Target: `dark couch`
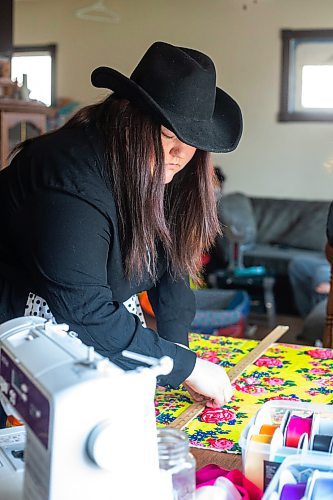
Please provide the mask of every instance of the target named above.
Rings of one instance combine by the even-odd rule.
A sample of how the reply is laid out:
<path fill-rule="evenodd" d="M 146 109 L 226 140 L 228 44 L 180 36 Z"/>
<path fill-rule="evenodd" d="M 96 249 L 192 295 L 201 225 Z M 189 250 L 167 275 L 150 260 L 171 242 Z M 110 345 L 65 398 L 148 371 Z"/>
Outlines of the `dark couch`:
<path fill-rule="evenodd" d="M 330 201 L 318 201 L 249 197 L 242 193 L 232 193 L 224 196 L 220 201 L 218 208 L 224 236 L 224 244 L 218 244 L 219 251 L 224 253 L 223 260 L 229 260 L 232 253 L 233 242 L 238 242 L 245 267 L 261 265 L 265 266 L 268 272 L 273 274 L 276 280 L 275 291 L 278 312 L 283 313 L 295 312 L 288 276 L 288 265 L 291 259 L 301 256 L 323 256 L 326 239 L 326 224 Z"/>

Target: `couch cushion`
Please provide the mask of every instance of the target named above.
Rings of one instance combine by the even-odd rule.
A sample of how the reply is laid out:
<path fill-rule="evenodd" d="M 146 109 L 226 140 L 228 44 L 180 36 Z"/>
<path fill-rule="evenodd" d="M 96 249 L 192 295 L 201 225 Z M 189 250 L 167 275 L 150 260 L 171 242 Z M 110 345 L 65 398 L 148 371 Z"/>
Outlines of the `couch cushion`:
<path fill-rule="evenodd" d="M 231 193 L 222 197 L 218 205 L 218 211 L 219 219 L 222 224 L 222 230 L 229 239 L 235 240 L 245 244 L 254 243 L 256 239 L 256 223 L 251 202 L 248 196 L 242 193 Z"/>
<path fill-rule="evenodd" d="M 257 225 L 257 243 L 264 244 L 279 244 L 292 247 L 318 251 L 323 251 L 326 240 L 326 224 L 328 211 L 330 202 L 326 201 L 297 200 L 287 199 L 260 198 L 251 198 L 254 213 Z"/>

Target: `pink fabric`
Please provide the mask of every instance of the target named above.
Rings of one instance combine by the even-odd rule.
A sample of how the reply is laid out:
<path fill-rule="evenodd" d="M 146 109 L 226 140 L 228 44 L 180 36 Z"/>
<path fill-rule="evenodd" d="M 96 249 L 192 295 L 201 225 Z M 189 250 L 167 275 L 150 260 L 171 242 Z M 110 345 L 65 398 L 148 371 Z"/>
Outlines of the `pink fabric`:
<path fill-rule="evenodd" d="M 259 500 L 263 497 L 263 492 L 243 475 L 241 471 L 237 469 L 230 471 L 222 468 L 215 464 L 211 464 L 199 469 L 196 473 L 196 484 L 198 488 L 209 485 L 214 485 L 216 479 L 221 476 L 225 477 L 232 482 L 241 495 L 243 500 Z"/>

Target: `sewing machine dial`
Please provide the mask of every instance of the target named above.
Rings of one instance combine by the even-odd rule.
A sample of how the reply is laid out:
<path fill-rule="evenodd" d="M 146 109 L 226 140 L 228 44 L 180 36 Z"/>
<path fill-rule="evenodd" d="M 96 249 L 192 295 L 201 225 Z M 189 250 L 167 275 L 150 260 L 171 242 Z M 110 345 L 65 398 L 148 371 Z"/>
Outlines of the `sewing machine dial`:
<path fill-rule="evenodd" d="M 112 430 L 112 425 L 111 420 L 106 420 L 96 426 L 92 431 L 88 437 L 87 444 L 87 451 L 90 458 L 93 461 L 102 469 L 109 470 L 112 468 L 110 462 L 110 451 L 112 448 L 112 437 L 114 437 L 114 430 Z"/>

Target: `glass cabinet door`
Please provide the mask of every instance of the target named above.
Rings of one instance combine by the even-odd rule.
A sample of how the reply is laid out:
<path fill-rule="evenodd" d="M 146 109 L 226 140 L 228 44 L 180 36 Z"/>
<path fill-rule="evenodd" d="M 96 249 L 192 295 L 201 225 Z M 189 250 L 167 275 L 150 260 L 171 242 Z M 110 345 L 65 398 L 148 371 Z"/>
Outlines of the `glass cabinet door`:
<path fill-rule="evenodd" d="M 37 136 L 41 134 L 41 129 L 35 124 L 31 122 L 27 121 L 20 121 L 8 129 L 8 141 L 9 151 L 11 151 L 15 145 L 27 139 L 32 138 Z"/>

